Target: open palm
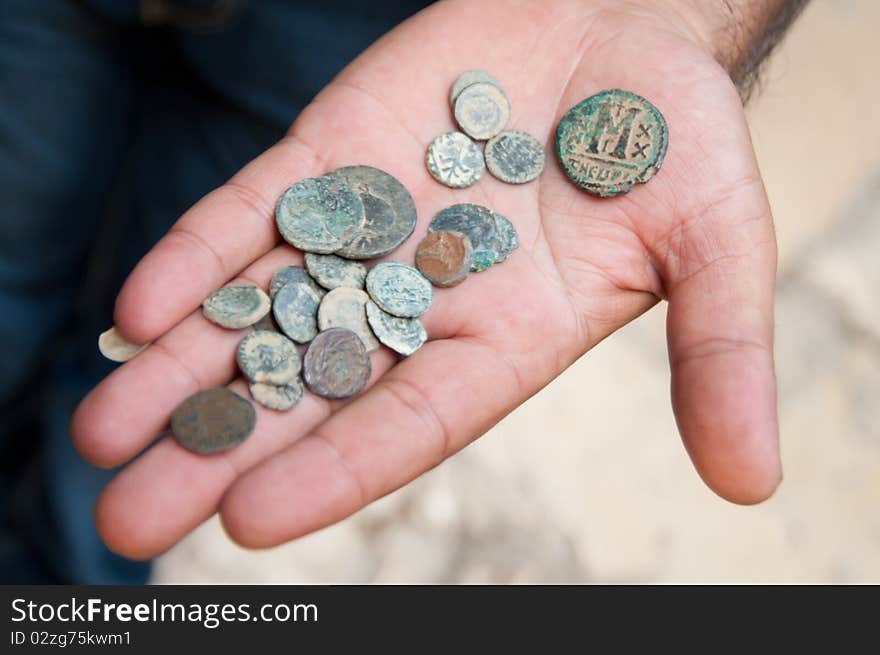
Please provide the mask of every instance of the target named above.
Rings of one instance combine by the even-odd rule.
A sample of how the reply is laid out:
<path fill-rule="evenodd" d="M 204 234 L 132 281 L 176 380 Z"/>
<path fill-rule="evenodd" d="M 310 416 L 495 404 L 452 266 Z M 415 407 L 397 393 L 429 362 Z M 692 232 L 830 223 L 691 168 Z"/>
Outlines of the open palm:
<path fill-rule="evenodd" d="M 674 406 L 681 433 L 701 476 L 721 495 L 736 502 L 757 502 L 771 494 L 779 479 L 772 343 L 772 295 L 775 270 L 775 246 L 771 217 L 736 91 L 727 76 L 680 22 L 653 9 L 655 3 L 582 2 L 511 3 L 453 0 L 434 5 L 388 34 L 341 73 L 300 116 L 288 136 L 187 212 L 133 272 L 117 301 L 116 323 L 132 341 L 156 343 L 103 381 L 79 406 L 71 428 L 79 451 L 100 467 L 128 464 L 103 492 L 96 513 L 99 530 L 112 549 L 135 558 L 160 554 L 218 510 L 231 537 L 245 546 L 271 546 L 335 522 L 421 474 L 475 439 L 605 337 L 664 298 L 669 300 L 668 328 Z M 196 390 L 226 384 L 247 397 L 233 358 L 241 333 L 220 329 L 203 318 L 198 306 L 209 293 L 228 282 L 267 285 L 274 270 L 301 262 L 301 253 L 279 241 L 273 214 L 275 200 L 291 183 L 349 164 L 369 164 L 389 171 L 411 190 L 420 215 L 414 236 L 388 258 L 408 262 L 434 213 L 453 203 L 478 202 L 510 218 L 519 232 L 521 246 L 504 264 L 470 277 L 462 286 L 436 291 L 434 303 L 423 319 L 431 341 L 402 363 L 388 351 L 374 352 L 371 388 L 354 400 L 334 403 L 308 393 L 293 411 L 281 414 L 259 407 L 256 431 L 241 447 L 210 456 L 191 454 L 166 435 L 133 459 L 165 431 L 172 409 Z M 665 114 L 671 142 L 663 169 L 650 183 L 616 199 L 595 199 L 568 182 L 553 155 L 538 182 L 514 187 L 488 177 L 467 190 L 448 190 L 431 179 L 423 164 L 427 143 L 453 126 L 447 102 L 448 88 L 459 72 L 484 67 L 500 80 L 512 103 L 510 127 L 528 131 L 551 147 L 557 122 L 572 105 L 602 89 L 623 88 L 645 96 Z"/>

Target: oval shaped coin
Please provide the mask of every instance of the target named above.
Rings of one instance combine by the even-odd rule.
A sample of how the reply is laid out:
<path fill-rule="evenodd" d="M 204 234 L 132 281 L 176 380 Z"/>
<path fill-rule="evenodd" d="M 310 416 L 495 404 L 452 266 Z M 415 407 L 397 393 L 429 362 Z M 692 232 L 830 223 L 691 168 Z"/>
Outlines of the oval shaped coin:
<path fill-rule="evenodd" d="M 372 300 L 383 310 L 398 317 L 415 317 L 424 313 L 430 306 L 433 294 L 431 283 L 415 268 L 399 262 L 383 262 L 373 267 L 368 274 L 366 281 L 366 288 Z"/>
<path fill-rule="evenodd" d="M 438 182 L 452 188 L 464 188 L 475 184 L 482 176 L 485 170 L 485 165 L 482 153 L 475 143 L 466 135 L 460 132 L 449 132 L 436 137 L 429 146 L 426 157 L 426 164 L 429 172 Z"/>
<path fill-rule="evenodd" d="M 497 258 L 497 224 L 491 211 L 483 206 L 469 203 L 464 203 L 451 206 L 440 211 L 432 220 L 428 228 L 429 232 L 445 231 L 454 232 L 460 232 L 467 235 L 473 248 L 473 261 L 471 271 L 482 271 L 494 264 Z"/>
<path fill-rule="evenodd" d="M 501 132 L 488 141 L 485 148 L 484 157 L 486 165 L 491 174 L 502 181 L 514 184 L 521 184 L 529 182 L 537 178 L 543 170 L 545 165 L 545 153 L 542 145 L 536 138 L 525 132 L 517 130 L 506 130 Z"/>
<path fill-rule="evenodd" d="M 352 331 L 344 328 L 330 328 L 319 333 L 310 344 L 305 354 L 303 373 L 305 383 L 311 391 L 320 396 L 332 399 L 346 398 L 355 395 L 364 389 L 371 375 L 371 362 L 360 337 Z"/>
<path fill-rule="evenodd" d="M 279 289 L 287 284 L 294 282 L 299 282 L 307 284 L 321 297 L 326 293 L 326 290 L 319 286 L 306 269 L 300 266 L 287 266 L 280 269 L 273 274 L 269 287 L 269 295 L 272 300 Z"/>
<path fill-rule="evenodd" d="M 332 253 L 346 245 L 354 238 L 365 221 L 364 207 L 359 195 L 351 190 L 341 180 L 327 176 L 302 180 L 288 188 L 280 198 L 276 207 L 276 223 L 283 238 L 292 245 L 307 252 Z"/>
<path fill-rule="evenodd" d="M 236 353 L 237 362 L 243 374 L 252 382 L 264 382 L 275 385 L 287 384 L 300 373 L 301 359 L 294 343 L 283 335 L 277 332 L 265 330 L 257 330 L 244 337 L 241 341 Z"/>
<path fill-rule="evenodd" d="M 519 241 L 517 232 L 510 220 L 498 213 L 492 213 L 496 223 L 496 258 L 495 263 L 499 263 L 505 260 L 515 249 L 519 247 Z"/>
<path fill-rule="evenodd" d="M 412 196 L 400 181 L 385 171 L 367 165 L 355 165 L 337 169 L 328 174 L 345 182 L 349 188 L 360 195 L 365 211 L 365 222 L 351 242 L 338 250 L 337 255 L 351 259 L 367 259 L 376 258 L 390 253 L 405 241 L 412 233 L 415 228 L 417 217 L 416 207 Z"/>
<path fill-rule="evenodd" d="M 459 284 L 466 278 L 470 271 L 473 263 L 473 249 L 468 236 L 460 232 L 436 231 L 428 234 L 419 245 L 415 257 L 416 266 L 423 276 L 436 286 L 443 287 L 451 287 Z"/>
<path fill-rule="evenodd" d="M 180 444 L 191 451 L 205 454 L 225 450 L 241 443 L 252 433 L 256 422 L 256 412 L 252 403 L 226 388 L 213 388 L 195 393 L 180 404 L 174 411 L 171 418 L 171 429 Z"/>
<path fill-rule="evenodd" d="M 322 255 L 310 253 L 305 253 L 305 263 L 309 272 L 320 285 L 327 289 L 334 289 L 338 287 L 347 287 L 363 289 L 366 276 L 366 267 L 361 263 L 341 258 L 335 255 Z"/>
<path fill-rule="evenodd" d="M 354 332 L 360 337 L 367 351 L 370 352 L 379 348 L 379 344 L 372 332 L 367 321 L 365 306 L 369 299 L 367 293 L 362 290 L 349 287 L 338 287 L 329 292 L 322 301 L 318 310 L 318 326 L 321 331 L 336 327 L 345 328 Z"/>
<path fill-rule="evenodd" d="M 300 283 L 291 283 L 282 287 L 276 294 L 273 305 L 273 314 L 278 325 L 287 336 L 298 343 L 305 343 L 311 340 L 317 333 L 317 310 L 321 300 L 318 294 L 312 290 L 308 284 Z"/>
<path fill-rule="evenodd" d="M 470 85 L 463 89 L 456 99 L 454 106 L 454 113 L 456 121 L 463 132 L 472 138 L 478 140 L 486 140 L 492 138 L 504 129 L 509 121 L 510 113 L 509 101 L 503 91 L 496 85 L 485 82 L 480 82 Z"/>
<path fill-rule="evenodd" d="M 224 287 L 211 294 L 202 304 L 204 317 L 220 326 L 232 329 L 239 329 L 252 325 L 264 317 L 268 312 L 271 306 L 271 301 L 264 291 L 253 285 Z"/>
<path fill-rule="evenodd" d="M 112 361 L 121 363 L 130 360 L 150 345 L 148 344 L 139 345 L 131 343 L 124 339 L 114 325 L 112 327 L 99 335 L 98 344 L 99 352 L 106 358 Z"/>
<path fill-rule="evenodd" d="M 635 183 L 646 183 L 658 172 L 664 159 L 668 144 L 668 132 L 666 122 L 659 110 L 647 100 L 631 92 L 615 89 L 600 92 L 576 105 L 561 120 L 557 129 L 556 142 L 558 158 L 567 176 L 574 184 L 592 194 L 601 197 L 611 197 L 628 192 Z"/>
<path fill-rule="evenodd" d="M 467 87 L 473 84 L 481 82 L 492 84 L 500 88 L 501 86 L 497 79 L 486 72 L 481 70 L 468 70 L 461 74 L 452 85 L 450 92 L 450 105 L 454 108 L 455 101 L 461 92 Z"/>
<path fill-rule="evenodd" d="M 282 385 L 276 385 L 264 383 L 250 383 L 249 389 L 253 398 L 262 405 L 270 409 L 282 411 L 288 410 L 295 406 L 301 399 L 303 394 L 303 386 L 300 378 L 296 377 L 291 380 L 288 384 Z"/>
<path fill-rule="evenodd" d="M 366 305 L 366 315 L 373 332 L 381 343 L 402 355 L 409 356 L 423 345 L 427 339 L 427 332 L 418 318 L 403 318 L 394 316 L 384 311 L 371 300 Z"/>

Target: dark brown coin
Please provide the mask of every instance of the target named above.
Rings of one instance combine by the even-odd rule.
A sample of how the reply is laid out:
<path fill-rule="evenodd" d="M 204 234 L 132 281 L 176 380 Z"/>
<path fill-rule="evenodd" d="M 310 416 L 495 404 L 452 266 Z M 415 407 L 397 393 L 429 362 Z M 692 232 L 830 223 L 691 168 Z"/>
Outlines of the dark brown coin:
<path fill-rule="evenodd" d="M 451 287 L 461 283 L 467 277 L 473 263 L 473 248 L 467 235 L 460 232 L 446 231 L 430 232 L 421 242 L 416 252 L 415 259 L 416 266 L 421 273 L 436 286 L 443 287 Z"/>
<path fill-rule="evenodd" d="M 256 420 L 256 413 L 252 403 L 226 388 L 213 388 L 195 393 L 177 407 L 171 416 L 171 430 L 181 445 L 191 451 L 204 454 L 221 451 L 240 444 L 252 433 Z"/>
<path fill-rule="evenodd" d="M 331 399 L 338 399 L 351 397 L 364 389 L 370 377 L 371 371 L 371 363 L 361 338 L 353 331 L 343 328 L 330 328 L 319 333 L 310 343 L 304 357 L 303 375 L 305 383 L 312 392 L 320 396 Z"/>

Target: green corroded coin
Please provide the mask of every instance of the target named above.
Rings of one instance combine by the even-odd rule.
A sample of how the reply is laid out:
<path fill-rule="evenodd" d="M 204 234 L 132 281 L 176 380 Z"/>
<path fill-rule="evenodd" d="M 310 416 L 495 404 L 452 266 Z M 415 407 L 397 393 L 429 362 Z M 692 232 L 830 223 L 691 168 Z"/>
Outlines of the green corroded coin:
<path fill-rule="evenodd" d="M 244 375 L 252 382 L 263 382 L 275 385 L 287 384 L 298 375 L 301 369 L 301 359 L 294 343 L 282 334 L 273 331 L 259 330 L 253 332 L 242 339 L 237 350 L 236 357 L 239 367 Z"/>
<path fill-rule="evenodd" d="M 312 392 L 325 398 L 334 399 L 348 398 L 358 393 L 364 389 L 371 375 L 371 362 L 361 339 L 353 331 L 343 328 L 331 328 L 319 333 L 309 345 L 304 357 L 303 376 L 305 383 Z"/>
<path fill-rule="evenodd" d="M 495 263 L 503 262 L 519 245 L 518 235 L 514 226 L 507 218 L 502 215 L 497 213 L 492 213 L 496 223 L 496 258 Z"/>
<path fill-rule="evenodd" d="M 485 170 L 485 165 L 482 153 L 475 143 L 465 134 L 461 132 L 449 132 L 436 137 L 429 146 L 426 156 L 426 165 L 429 172 L 437 181 L 451 188 L 465 188 L 473 185 L 481 178 Z"/>
<path fill-rule="evenodd" d="M 416 207 L 412 197 L 400 181 L 385 171 L 367 165 L 356 165 L 333 170 L 328 176 L 340 179 L 353 191 L 359 194 L 365 209 L 365 221 L 356 235 L 349 243 L 338 250 L 335 254 L 351 259 L 367 259 L 376 258 L 390 253 L 405 241 L 412 233 L 415 228 L 417 217 Z"/>
<path fill-rule="evenodd" d="M 517 130 L 505 130 L 488 141 L 485 148 L 484 157 L 487 168 L 492 175 L 505 182 L 513 184 L 521 184 L 529 182 L 537 178 L 544 169 L 545 157 L 543 146 L 537 139 L 525 132 Z"/>
<path fill-rule="evenodd" d="M 267 314 L 271 306 L 271 302 L 269 298 L 262 290 L 255 286 L 241 286 L 224 287 L 211 294 L 202 304 L 204 317 L 220 326 L 232 329 L 240 329 L 254 324 Z"/>
<path fill-rule="evenodd" d="M 349 287 L 363 289 L 366 276 L 366 268 L 363 264 L 333 255 L 322 255 L 310 253 L 306 253 L 304 258 L 307 269 L 314 279 L 323 287 L 327 289 L 334 289 L 338 287 Z"/>
<path fill-rule="evenodd" d="M 335 252 L 351 242 L 363 225 L 365 217 L 364 208 L 360 196 L 339 179 L 327 176 L 302 180 L 290 187 L 281 197 L 276 207 L 276 223 L 283 238 L 292 245 L 304 251 L 326 254 Z"/>
<path fill-rule="evenodd" d="M 191 451 L 198 453 L 210 453 L 225 450 L 241 443 L 253 432 L 256 420 L 256 413 L 252 403 L 226 388 L 214 388 L 198 392 L 188 398 L 175 409 L 171 418 L 171 430 L 181 445 Z"/>
<path fill-rule="evenodd" d="M 611 197 L 628 192 L 635 183 L 647 183 L 661 167 L 668 145 L 668 132 L 666 123 L 660 111 L 644 98 L 631 92 L 620 90 L 606 90 L 586 99 L 570 110 L 558 124 L 556 141 L 558 158 L 566 174 L 573 183 L 590 193 L 602 197 Z"/>
<path fill-rule="evenodd" d="M 321 301 L 320 296 L 307 284 L 294 282 L 283 286 L 276 294 L 273 304 L 273 313 L 277 323 L 285 335 L 298 343 L 305 343 L 311 340 L 317 332 L 317 323 L 316 319 L 318 306 Z"/>
<path fill-rule="evenodd" d="M 498 245 L 497 224 L 492 211 L 480 205 L 466 203 L 451 206 L 439 212 L 432 220 L 428 228 L 429 232 L 443 231 L 460 232 L 468 236 L 473 248 L 473 261 L 471 270 L 476 271 L 485 270 L 495 263 L 498 256 Z"/>
<path fill-rule="evenodd" d="M 476 83 L 488 83 L 502 88 L 498 80 L 485 71 L 479 70 L 469 70 L 461 74 L 452 85 L 450 92 L 450 105 L 454 107 L 456 99 L 465 88 Z"/>
<path fill-rule="evenodd" d="M 318 326 L 321 331 L 336 327 L 346 328 L 356 333 L 361 339 L 367 351 L 370 352 L 379 348 L 379 343 L 374 336 L 368 324 L 364 305 L 369 301 L 369 297 L 365 291 L 349 287 L 338 287 L 329 292 L 322 300 L 318 310 Z"/>
<path fill-rule="evenodd" d="M 300 266 L 287 266 L 275 272 L 272 278 L 269 287 L 269 296 L 273 299 L 279 289 L 287 284 L 294 282 L 299 282 L 307 284 L 320 296 L 323 296 L 326 291 L 320 287 L 304 268 Z"/>
<path fill-rule="evenodd" d="M 373 332 L 381 343 L 402 355 L 409 356 L 423 345 L 427 339 L 427 332 L 418 318 L 403 318 L 394 316 L 384 311 L 372 301 L 368 301 L 366 305 L 366 313 L 369 324 Z"/>
<path fill-rule="evenodd" d="M 510 107 L 508 99 L 502 89 L 494 84 L 486 82 L 480 82 L 467 86 L 457 97 L 454 104 L 454 114 L 456 121 L 463 132 L 475 140 L 486 140 L 492 138 L 505 128 L 510 116 Z"/>
<path fill-rule="evenodd" d="M 281 411 L 285 411 L 290 409 L 296 405 L 301 399 L 303 395 L 303 385 L 300 378 L 296 377 L 286 384 L 282 385 L 276 385 L 264 383 L 250 383 L 249 389 L 253 398 L 262 405 L 270 409 Z"/>
<path fill-rule="evenodd" d="M 431 283 L 414 267 L 398 262 L 384 262 L 373 267 L 368 274 L 366 281 L 366 288 L 372 300 L 383 310 L 395 316 L 407 318 L 419 316 L 429 309 L 433 293 Z"/>

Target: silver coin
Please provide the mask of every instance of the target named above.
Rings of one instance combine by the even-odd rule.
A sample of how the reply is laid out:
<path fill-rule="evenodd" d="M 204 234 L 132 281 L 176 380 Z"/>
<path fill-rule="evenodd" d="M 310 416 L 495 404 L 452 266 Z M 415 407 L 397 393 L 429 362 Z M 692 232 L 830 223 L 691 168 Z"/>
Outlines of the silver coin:
<path fill-rule="evenodd" d="M 519 247 L 519 241 L 517 232 L 510 220 L 498 213 L 492 213 L 496 223 L 496 258 L 495 263 L 503 262 L 515 249 Z"/>
<path fill-rule="evenodd" d="M 99 352 L 106 358 L 112 361 L 121 363 L 130 360 L 149 346 L 149 344 L 140 345 L 131 343 L 124 339 L 114 325 L 112 327 L 99 335 L 98 344 Z"/>
<path fill-rule="evenodd" d="M 303 376 L 305 383 L 312 392 L 325 398 L 336 399 L 346 398 L 355 395 L 364 389 L 371 375 L 371 362 L 361 339 L 357 334 L 344 328 L 331 328 L 319 333 L 309 345 L 304 357 Z"/>
<path fill-rule="evenodd" d="M 241 340 L 236 353 L 237 362 L 242 373 L 252 382 L 263 382 L 275 385 L 287 384 L 298 375 L 301 369 L 301 359 L 294 343 L 282 334 L 273 331 L 259 330 L 251 333 Z"/>
<path fill-rule="evenodd" d="M 485 170 L 485 165 L 482 153 L 475 143 L 466 135 L 460 132 L 449 132 L 436 137 L 429 146 L 426 156 L 426 165 L 430 174 L 440 183 L 452 188 L 464 188 L 475 184 L 482 176 Z"/>
<path fill-rule="evenodd" d="M 311 288 L 308 284 L 294 282 L 283 286 L 276 294 L 273 305 L 273 313 L 276 321 L 283 333 L 298 343 L 305 343 L 311 340 L 317 333 L 317 309 L 322 299 Z"/>
<path fill-rule="evenodd" d="M 497 79 L 486 72 L 481 70 L 469 70 L 461 74 L 452 85 L 450 92 L 450 105 L 454 107 L 455 101 L 461 92 L 467 87 L 473 84 L 482 82 L 492 84 L 501 88 L 501 86 Z"/>
<path fill-rule="evenodd" d="M 384 311 L 371 300 L 366 305 L 366 313 L 369 324 L 373 332 L 381 343 L 402 355 L 409 356 L 421 347 L 427 339 L 427 332 L 418 318 L 403 318 L 394 316 Z"/>
<path fill-rule="evenodd" d="M 510 107 L 508 99 L 502 90 L 494 84 L 483 82 L 479 82 L 468 86 L 457 96 L 454 106 L 454 113 L 456 121 L 463 132 L 475 140 L 486 140 L 492 138 L 506 127 L 510 116 Z"/>
<path fill-rule="evenodd" d="M 289 410 L 297 404 L 303 396 L 303 385 L 300 377 L 295 377 L 289 383 L 282 385 L 276 385 L 264 383 L 251 383 L 248 387 L 253 398 L 262 405 L 270 409 L 281 411 Z"/>
<path fill-rule="evenodd" d="M 545 153 L 542 145 L 536 138 L 525 132 L 517 130 L 505 130 L 490 139 L 486 145 L 484 155 L 486 166 L 492 175 L 505 182 L 515 184 L 521 184 L 529 182 L 537 178 L 543 170 L 545 165 Z"/>
<path fill-rule="evenodd" d="M 254 324 L 267 314 L 271 306 L 271 302 L 268 296 L 255 285 L 243 286 L 224 287 L 211 294 L 202 304 L 204 317 L 220 326 L 232 329 L 240 329 Z"/>
<path fill-rule="evenodd" d="M 327 289 L 334 289 L 338 287 L 349 287 L 363 289 L 366 275 L 366 268 L 363 264 L 333 255 L 320 255 L 306 252 L 304 260 L 308 271 L 315 280 L 323 287 Z"/>
<path fill-rule="evenodd" d="M 312 289 L 322 297 L 327 291 L 318 285 L 305 268 L 298 266 L 287 266 L 276 271 L 271 280 L 269 287 L 269 294 L 270 298 L 274 299 L 276 293 L 281 287 L 292 282 L 300 282 L 308 284 Z"/>
<path fill-rule="evenodd" d="M 420 316 L 430 307 L 433 294 L 431 283 L 414 267 L 398 262 L 384 262 L 373 267 L 368 274 L 366 281 L 366 288 L 372 300 L 383 310 L 395 316 L 407 318 Z"/>
<path fill-rule="evenodd" d="M 334 252 L 351 242 L 363 225 L 365 218 L 364 207 L 359 195 L 348 188 L 347 184 L 336 178 L 324 176 L 316 178 L 309 178 L 296 183 L 284 192 L 276 207 L 276 223 L 283 238 L 292 245 L 304 251 L 326 254 Z"/>
<path fill-rule="evenodd" d="M 337 255 L 351 259 L 368 259 L 380 257 L 391 252 L 404 242 L 412 233 L 415 228 L 417 217 L 416 207 L 411 195 L 401 182 L 385 171 L 370 166 L 359 165 L 344 167 L 333 171 L 327 175 L 343 180 L 349 188 L 359 194 L 365 209 L 365 222 L 351 242 L 338 250 Z"/>
<path fill-rule="evenodd" d="M 213 388 L 195 393 L 182 402 L 174 411 L 171 418 L 171 430 L 181 445 L 191 451 L 199 453 L 210 453 L 225 450 L 241 443 L 252 433 L 256 422 L 256 412 L 252 403 L 226 388 Z"/>
<path fill-rule="evenodd" d="M 321 302 L 318 312 L 318 326 L 321 331 L 336 327 L 345 328 L 354 332 L 361 338 L 367 352 L 378 349 L 380 345 L 371 331 L 366 318 L 365 306 L 369 299 L 367 293 L 362 290 L 349 287 L 338 287 L 328 292 Z"/>
<path fill-rule="evenodd" d="M 498 230 L 496 221 L 492 212 L 487 208 L 476 204 L 467 203 L 454 205 L 440 211 L 432 220 L 428 228 L 429 232 L 443 231 L 460 232 L 468 236 L 473 248 L 473 262 L 471 270 L 476 271 L 485 270 L 495 263 L 498 257 Z"/>

